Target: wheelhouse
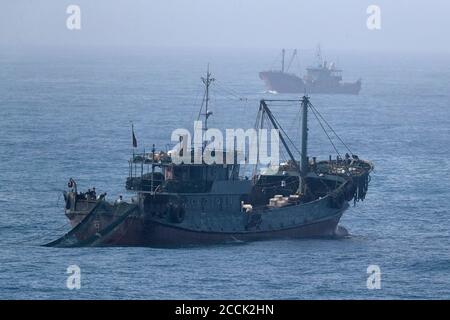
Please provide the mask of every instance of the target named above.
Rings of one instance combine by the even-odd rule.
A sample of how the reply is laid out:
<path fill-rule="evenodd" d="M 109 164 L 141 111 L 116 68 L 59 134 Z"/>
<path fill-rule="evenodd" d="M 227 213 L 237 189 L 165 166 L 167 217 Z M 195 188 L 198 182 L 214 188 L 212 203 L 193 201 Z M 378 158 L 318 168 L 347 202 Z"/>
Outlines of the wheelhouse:
<path fill-rule="evenodd" d="M 235 161 L 231 163 L 217 164 L 207 164 L 203 162 L 199 164 L 193 163 L 175 163 L 171 157 L 171 153 L 166 153 L 162 151 L 135 155 L 129 162 L 129 176 L 127 180 L 126 186 L 128 190 L 148 192 L 186 193 L 205 192 L 209 192 L 214 181 L 222 181 L 239 180 L 239 171 L 240 165 Z M 224 150 L 223 155 L 223 160 L 227 159 L 227 154 Z M 194 156 L 194 150 L 192 150 L 192 161 Z"/>

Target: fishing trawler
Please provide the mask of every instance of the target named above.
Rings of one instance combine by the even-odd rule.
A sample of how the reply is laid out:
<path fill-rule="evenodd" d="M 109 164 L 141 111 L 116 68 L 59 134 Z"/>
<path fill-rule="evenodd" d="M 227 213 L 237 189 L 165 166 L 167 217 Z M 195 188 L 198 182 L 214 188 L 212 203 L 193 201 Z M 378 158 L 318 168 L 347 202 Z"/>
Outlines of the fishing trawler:
<path fill-rule="evenodd" d="M 274 100 L 261 100 L 258 107 L 256 127 L 261 128 L 266 124 L 277 130 L 281 142 L 290 158 L 270 170 L 255 170 L 251 178 L 242 177 L 236 154 L 227 158 L 228 153 L 237 150 L 215 150 L 224 154 L 225 163 L 210 163 L 203 160 L 175 162 L 175 155 L 182 155 L 193 160 L 197 151 L 195 145 L 188 145 L 180 138 L 182 147 L 169 152 L 157 151 L 154 145 L 150 153 L 134 154 L 129 161 L 129 175 L 126 181 L 126 189 L 133 195 L 131 201 L 108 202 L 105 193 L 97 196 L 95 192 L 80 192 L 74 179 L 69 179 L 68 190 L 64 192 L 65 214 L 73 227 L 67 234 L 45 246 L 60 247 L 95 246 L 135 246 L 172 247 L 287 238 L 331 237 L 343 230 L 338 227 L 339 220 L 351 201 L 357 202 L 365 198 L 373 165 L 355 155 L 320 160 L 308 157 L 308 112 L 319 113 L 306 95 L 300 100 L 289 100 L 300 107 L 302 116 L 301 129 L 302 133 L 300 159 L 296 159 L 289 143 L 289 138 L 269 107 Z M 208 70 L 206 77 L 202 79 L 205 85 L 204 116 L 203 123 L 206 129 L 208 117 L 212 114 L 208 108 L 209 87 L 214 80 Z M 210 141 L 204 140 L 199 148 L 204 148 Z M 136 146 L 136 138 L 132 129 L 133 146 Z"/>
<path fill-rule="evenodd" d="M 295 74 L 288 72 L 293 60 L 296 56 L 298 50 L 294 50 L 287 68 L 285 68 L 285 49 L 282 50 L 281 70 L 262 71 L 258 74 L 264 82 L 267 88 L 270 92 L 283 93 L 313 93 L 336 94 L 359 94 L 361 87 L 361 79 L 351 83 L 342 81 L 342 70 L 338 69 L 334 63 L 329 63 L 322 58 L 320 46 L 317 51 L 317 59 L 318 61 L 316 66 L 312 66 L 306 69 L 306 75 L 302 78 Z"/>

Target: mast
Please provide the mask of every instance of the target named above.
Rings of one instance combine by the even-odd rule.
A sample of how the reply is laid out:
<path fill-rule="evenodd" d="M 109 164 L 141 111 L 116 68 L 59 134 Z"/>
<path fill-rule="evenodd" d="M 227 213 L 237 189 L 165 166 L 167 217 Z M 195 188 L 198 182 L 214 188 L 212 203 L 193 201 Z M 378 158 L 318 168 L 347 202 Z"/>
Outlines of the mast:
<path fill-rule="evenodd" d="M 317 47 L 316 56 L 318 63 L 318 64 L 321 68 L 323 65 L 323 61 L 322 56 L 320 43 Z"/>
<path fill-rule="evenodd" d="M 204 130 L 206 131 L 208 128 L 207 124 L 208 118 L 208 117 L 213 113 L 208 110 L 209 102 L 209 88 L 212 82 L 216 80 L 213 78 L 211 78 L 211 74 L 209 71 L 209 65 L 208 63 L 206 78 L 203 77 L 201 78 L 206 87 L 205 96 L 205 113 L 203 114 L 205 117 L 205 121 Z"/>
<path fill-rule="evenodd" d="M 152 166 L 151 183 L 151 192 L 154 192 L 154 183 L 155 163 L 154 165 L 155 159 L 155 144 L 153 144 L 152 147 Z"/>
<path fill-rule="evenodd" d="M 264 111 L 275 129 L 279 131 L 279 137 L 293 163 L 294 167 L 298 170 L 300 177 L 300 182 L 299 191 L 304 193 L 306 189 L 306 176 L 309 170 L 309 162 L 307 154 L 308 131 L 307 122 L 309 102 L 309 97 L 305 96 L 301 99 L 302 115 L 302 128 L 301 151 L 301 155 L 300 166 L 299 166 L 290 149 L 280 130 L 281 129 L 278 123 L 266 103 L 266 100 L 262 100 L 260 102 L 260 110 L 264 115 Z M 298 102 L 298 100 L 267 100 L 268 101 L 294 101 Z"/>
<path fill-rule="evenodd" d="M 304 96 L 301 101 L 302 111 L 302 124 L 301 129 L 302 127 L 301 148 L 301 171 L 304 177 L 306 175 L 309 169 L 309 163 L 307 154 L 308 134 L 308 121 L 307 123 L 308 117 L 309 97 L 305 96 Z M 302 179 L 302 192 L 304 189 L 304 179 Z"/>
<path fill-rule="evenodd" d="M 301 177 L 303 174 L 297 163 L 297 162 L 289 147 L 282 134 L 276 120 L 275 119 L 272 113 L 268 107 L 265 100 L 261 100 L 260 103 L 260 107 L 262 111 L 266 113 L 273 126 L 279 133 L 279 137 L 288 154 L 291 159 L 293 164 L 300 173 Z"/>
<path fill-rule="evenodd" d="M 285 57 L 285 49 L 282 49 L 282 65 L 281 72 L 284 73 Z"/>

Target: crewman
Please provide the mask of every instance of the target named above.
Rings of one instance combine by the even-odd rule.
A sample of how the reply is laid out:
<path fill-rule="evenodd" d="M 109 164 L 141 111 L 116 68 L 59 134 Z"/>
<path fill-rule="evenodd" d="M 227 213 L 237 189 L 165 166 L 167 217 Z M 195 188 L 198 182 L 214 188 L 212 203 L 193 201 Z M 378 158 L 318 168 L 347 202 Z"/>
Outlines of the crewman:
<path fill-rule="evenodd" d="M 350 164 L 351 163 L 350 156 L 347 152 L 345 155 L 345 157 L 347 164 Z"/>

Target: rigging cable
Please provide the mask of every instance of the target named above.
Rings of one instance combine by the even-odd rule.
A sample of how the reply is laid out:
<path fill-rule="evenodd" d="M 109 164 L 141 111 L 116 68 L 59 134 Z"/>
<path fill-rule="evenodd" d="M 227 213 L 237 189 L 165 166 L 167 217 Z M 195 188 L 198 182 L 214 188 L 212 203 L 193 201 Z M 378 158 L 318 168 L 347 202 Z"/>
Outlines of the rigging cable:
<path fill-rule="evenodd" d="M 245 101 L 249 100 L 245 97 L 240 96 L 237 91 L 235 91 L 232 89 L 228 88 L 221 84 L 222 83 L 216 80 L 216 85 L 224 91 L 234 97 L 241 101 Z"/>
<path fill-rule="evenodd" d="M 340 137 L 334 130 L 331 126 L 326 120 L 314 106 L 310 103 L 311 109 L 315 111 L 325 123 L 328 127 L 335 135 L 344 146 L 350 153 L 350 154 L 354 154 L 353 153 L 349 147 L 344 142 Z"/>
<path fill-rule="evenodd" d="M 312 107 L 311 109 L 312 111 L 317 120 L 318 120 L 319 124 L 322 128 L 324 132 L 327 136 L 334 149 L 339 156 L 340 158 L 341 156 L 338 150 L 332 140 L 330 136 L 324 127 L 322 123 L 316 113 L 314 109 Z M 310 105 L 311 107 L 311 104 Z"/>
<path fill-rule="evenodd" d="M 288 72 L 290 67 L 291 67 L 291 65 L 295 58 L 297 54 L 297 49 L 294 49 L 294 51 L 292 55 L 290 60 L 286 69 L 286 72 Z"/>
<path fill-rule="evenodd" d="M 291 139 L 287 134 L 283 128 L 280 124 L 278 120 L 274 117 L 274 121 L 275 121 L 279 128 L 284 134 L 287 139 L 288 139 L 292 146 L 298 153 L 301 157 L 302 154 L 298 149 L 294 143 Z"/>
<path fill-rule="evenodd" d="M 202 103 L 198 114 L 197 121 L 200 119 L 201 113 L 202 112 L 205 101 L 206 95 L 206 90 L 203 95 Z"/>

